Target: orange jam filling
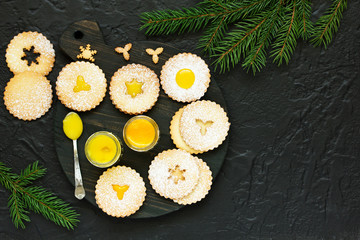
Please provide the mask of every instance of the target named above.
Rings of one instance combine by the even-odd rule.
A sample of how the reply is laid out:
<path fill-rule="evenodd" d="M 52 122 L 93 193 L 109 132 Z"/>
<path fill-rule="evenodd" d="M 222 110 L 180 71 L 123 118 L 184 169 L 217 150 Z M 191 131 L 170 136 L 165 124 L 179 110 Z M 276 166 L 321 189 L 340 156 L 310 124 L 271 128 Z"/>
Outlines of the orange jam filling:
<path fill-rule="evenodd" d="M 85 81 L 83 76 L 79 75 L 77 78 L 77 83 L 75 87 L 74 86 L 73 91 L 76 93 L 82 91 L 87 91 L 91 90 L 91 85 L 90 85 L 87 83 Z"/>
<path fill-rule="evenodd" d="M 130 188 L 129 187 L 128 185 L 118 186 L 120 185 L 112 185 L 114 191 L 117 192 L 117 196 L 119 200 L 122 200 L 126 191 Z"/>
<path fill-rule="evenodd" d="M 137 148 L 144 148 L 150 145 L 154 140 L 156 136 L 155 128 L 154 127 L 148 120 L 139 118 L 133 121 L 127 126 L 125 133 L 128 142 L 133 146 Z"/>
<path fill-rule="evenodd" d="M 133 80 L 129 82 L 125 82 L 125 84 L 127 88 L 127 94 L 131 96 L 133 98 L 137 96 L 137 95 L 142 93 L 142 87 L 143 83 L 139 82 L 135 79 L 131 79 Z"/>
<path fill-rule="evenodd" d="M 178 85 L 180 87 L 184 89 L 188 89 L 194 84 L 195 80 L 195 75 L 192 70 L 188 69 L 182 69 L 178 71 L 176 75 L 176 82 Z"/>

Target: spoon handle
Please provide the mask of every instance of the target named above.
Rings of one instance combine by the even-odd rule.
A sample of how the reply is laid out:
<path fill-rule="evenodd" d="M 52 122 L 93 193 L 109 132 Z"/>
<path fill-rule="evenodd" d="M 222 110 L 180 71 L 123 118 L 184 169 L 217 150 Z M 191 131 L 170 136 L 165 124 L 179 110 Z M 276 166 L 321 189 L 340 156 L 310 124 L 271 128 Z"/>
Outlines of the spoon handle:
<path fill-rule="evenodd" d="M 84 198 L 85 196 L 85 191 L 83 185 L 81 173 L 79 161 L 77 147 L 77 140 L 73 140 L 74 156 L 74 164 L 75 182 L 75 197 L 79 199 L 80 200 Z"/>

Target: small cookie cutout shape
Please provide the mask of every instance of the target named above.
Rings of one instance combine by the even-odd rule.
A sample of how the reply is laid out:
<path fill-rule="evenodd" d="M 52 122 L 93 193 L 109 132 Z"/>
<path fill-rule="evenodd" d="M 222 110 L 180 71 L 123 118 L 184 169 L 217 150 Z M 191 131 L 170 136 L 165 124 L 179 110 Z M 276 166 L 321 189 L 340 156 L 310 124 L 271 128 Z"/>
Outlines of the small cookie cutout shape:
<path fill-rule="evenodd" d="M 124 59 L 128 61 L 130 58 L 130 56 L 129 51 L 130 51 L 132 47 L 132 43 L 129 43 L 127 44 L 123 47 L 117 47 L 116 46 L 115 51 L 118 53 L 123 55 Z"/>
<path fill-rule="evenodd" d="M 50 109 L 52 102 L 52 90 L 50 82 L 43 76 L 40 73 L 27 71 L 17 74 L 8 82 L 4 92 L 4 103 L 8 111 L 14 116 L 22 120 L 28 120 L 26 121 L 34 120 L 42 116 Z"/>
<path fill-rule="evenodd" d="M 159 95 L 160 87 L 159 80 L 157 76 L 154 71 L 142 65 L 138 64 L 129 64 L 124 66 L 116 71 L 113 76 L 110 83 L 110 97 L 112 101 L 116 108 L 125 113 L 134 115 L 143 113 L 149 110 L 153 107 L 157 100 Z"/>
<path fill-rule="evenodd" d="M 130 215 L 136 212 L 142 206 L 145 199 L 146 193 L 145 183 L 140 175 L 134 170 L 128 167 L 122 166 L 117 166 L 109 169 L 102 174 L 99 178 L 95 187 L 95 196 L 96 202 L 101 209 L 106 213 L 111 216 L 116 217 L 125 217 Z"/>
<path fill-rule="evenodd" d="M 33 32 L 29 31 L 20 33 L 11 40 L 7 48 L 6 53 L 6 61 L 9 68 L 14 74 L 16 74 L 27 71 L 33 71 L 45 76 L 49 74 L 52 69 L 54 65 L 55 59 L 55 52 L 51 43 L 45 36 L 37 32 Z M 41 54 L 36 58 L 36 62 L 29 62 L 23 58 L 27 55 L 25 54 L 24 49 L 28 51 L 32 49 L 34 53 Z"/>
<path fill-rule="evenodd" d="M 93 62 L 95 61 L 94 55 L 97 54 L 97 50 L 91 50 L 91 45 L 89 44 L 87 44 L 85 48 L 82 46 L 79 47 L 79 49 L 81 53 L 77 55 L 77 58 L 80 59 L 85 59 L 90 61 Z"/>
<path fill-rule="evenodd" d="M 163 52 L 163 48 L 162 47 L 158 47 L 160 48 L 157 48 L 154 50 L 150 48 L 147 48 L 146 51 L 148 55 L 152 56 L 152 60 L 154 64 L 157 64 L 159 60 L 159 55 Z"/>
<path fill-rule="evenodd" d="M 193 191 L 198 182 L 200 173 L 198 164 L 194 158 L 191 154 L 183 150 L 177 149 L 173 149 L 164 151 L 158 154 L 151 163 L 149 170 L 149 179 L 152 186 L 155 191 L 162 196 L 166 198 L 175 199 L 183 198 L 184 197 Z"/>
<path fill-rule="evenodd" d="M 181 136 L 185 143 L 190 147 L 196 150 L 205 152 L 213 149 L 219 146 L 225 139 L 228 133 L 230 126 L 229 120 L 226 113 L 222 107 L 216 103 L 211 101 L 205 100 L 197 101 L 190 104 L 185 107 L 181 116 L 180 123 L 179 127 Z"/>

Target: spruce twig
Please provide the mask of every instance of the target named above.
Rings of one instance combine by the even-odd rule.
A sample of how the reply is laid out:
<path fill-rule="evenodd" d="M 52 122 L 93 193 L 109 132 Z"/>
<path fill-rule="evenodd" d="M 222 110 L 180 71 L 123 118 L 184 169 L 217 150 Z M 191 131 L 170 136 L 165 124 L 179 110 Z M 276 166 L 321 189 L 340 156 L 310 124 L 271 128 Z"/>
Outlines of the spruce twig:
<path fill-rule="evenodd" d="M 241 63 L 244 68 L 256 72 L 260 71 L 266 64 L 267 53 L 270 47 L 270 55 L 278 66 L 284 63 L 288 64 L 297 44 L 299 37 L 307 41 L 311 36 L 311 43 L 315 46 L 322 45 L 327 46 L 331 41 L 340 24 L 340 20 L 347 5 L 347 0 L 335 0 L 324 16 L 320 18 L 314 26 L 310 19 L 312 10 L 310 0 L 245 0 L 241 1 L 229 0 L 204 0 L 191 8 L 173 10 L 169 9 L 160 11 L 146 12 L 141 14 L 142 29 L 146 29 L 145 34 L 150 35 L 157 35 L 189 32 L 204 29 L 203 34 L 199 41 L 198 47 L 203 49 L 204 53 L 214 58 L 215 68 L 223 72 L 228 70 Z"/>
<path fill-rule="evenodd" d="M 28 209 L 41 214 L 47 219 L 55 223 L 68 229 L 74 229 L 78 221 L 77 217 L 80 216 L 68 204 L 53 194 L 45 190 L 44 188 L 31 185 L 33 181 L 45 175 L 46 169 L 39 166 L 37 161 L 21 171 L 20 175 L 12 173 L 10 168 L 6 167 L 4 163 L 0 162 L 0 182 L 5 188 L 11 192 L 8 204 L 11 218 L 16 228 L 20 227 L 25 228 L 25 222 L 30 222 L 30 219 L 27 214 L 29 213 Z"/>

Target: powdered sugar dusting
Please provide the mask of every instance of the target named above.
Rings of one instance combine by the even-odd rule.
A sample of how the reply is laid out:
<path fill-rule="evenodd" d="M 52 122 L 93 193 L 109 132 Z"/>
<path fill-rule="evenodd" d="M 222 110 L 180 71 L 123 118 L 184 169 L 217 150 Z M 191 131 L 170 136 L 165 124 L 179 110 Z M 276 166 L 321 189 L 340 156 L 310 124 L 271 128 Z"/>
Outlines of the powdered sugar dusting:
<path fill-rule="evenodd" d="M 6 59 L 9 69 L 15 74 L 26 71 L 33 71 L 39 73 L 43 75 L 47 75 L 51 71 L 55 61 L 55 52 L 51 43 L 47 38 L 40 33 L 36 32 L 23 32 L 14 37 L 10 42 L 6 51 Z M 28 66 L 27 61 L 21 59 L 25 54 L 23 50 L 24 48 L 30 50 L 33 45 L 34 49 L 34 52 L 41 54 L 37 59 L 38 64 L 32 62 L 30 66 Z"/>
<path fill-rule="evenodd" d="M 152 186 L 157 193 L 164 197 L 174 199 L 182 198 L 191 192 L 195 187 L 199 179 L 199 168 L 193 156 L 189 153 L 183 150 L 177 149 L 173 149 L 164 151 L 156 156 L 152 162 L 149 168 L 149 179 Z M 171 175 L 171 170 L 173 170 L 177 167 L 183 171 L 184 180 L 179 180 L 176 184 Z"/>
<path fill-rule="evenodd" d="M 113 76 L 110 83 L 110 96 L 113 103 L 117 108 L 126 113 L 131 114 L 139 114 L 149 110 L 154 105 L 158 98 L 160 89 L 159 79 L 158 78 L 154 71 L 142 65 L 138 64 L 129 64 L 119 69 Z M 142 88 L 143 92 L 135 97 L 133 97 L 127 93 L 126 82 L 131 82 L 134 78 L 137 81 L 143 83 Z"/>
<path fill-rule="evenodd" d="M 217 147 L 224 141 L 228 133 L 230 125 L 226 113 L 222 107 L 214 102 L 205 100 L 194 102 L 185 107 L 180 120 L 180 130 L 181 136 L 187 145 L 197 150 L 203 151 L 207 151 Z M 200 119 L 203 122 L 211 121 L 213 123 L 206 128 L 206 132 L 203 136 L 201 133 L 201 126 L 195 122 Z"/>
<path fill-rule="evenodd" d="M 174 201 L 180 204 L 186 205 L 187 204 L 191 204 L 199 201 L 205 197 L 208 193 L 211 188 L 212 182 L 212 173 L 210 169 L 207 165 L 202 159 L 195 157 L 195 159 L 199 167 L 200 173 L 200 175 L 198 183 L 195 188 L 191 193 L 184 197 L 179 199 L 174 199 Z"/>
<path fill-rule="evenodd" d="M 60 72 L 56 82 L 56 92 L 61 102 L 67 107 L 77 111 L 86 111 L 96 107 L 103 99 L 105 97 L 107 85 L 105 75 L 101 69 L 97 65 L 88 62 L 78 61 L 79 62 L 74 62 L 67 65 Z M 87 91 L 74 92 L 74 88 L 77 83 L 77 78 L 79 75 L 83 76 L 85 82 L 91 86 L 91 90 Z"/>
<path fill-rule="evenodd" d="M 145 199 L 146 193 L 145 183 L 139 174 L 134 170 L 128 167 L 122 166 L 117 166 L 109 169 L 102 174 L 98 180 L 95 191 L 96 196 L 95 196 L 98 206 L 105 212 L 109 215 L 116 217 L 123 217 L 128 216 L 136 212 L 142 205 Z M 112 185 L 117 185 L 121 186 L 126 185 L 130 188 L 125 192 L 122 200 L 119 200 L 117 193 L 114 189 Z"/>
<path fill-rule="evenodd" d="M 6 107 L 11 114 L 20 119 L 25 120 L 33 120 L 38 118 L 45 114 L 50 108 L 52 103 L 52 90 L 50 82 L 43 76 L 38 73 L 34 72 L 24 72 L 16 75 L 10 80 L 5 88 L 4 97 L 4 102 Z"/>
<path fill-rule="evenodd" d="M 203 59 L 194 54 L 188 53 L 181 53 L 176 55 L 171 58 L 163 65 L 160 77 L 162 87 L 167 95 L 173 99 L 182 102 L 189 102 L 197 100 L 201 98 L 206 92 L 210 82 L 210 71 L 207 65 Z M 188 89 L 181 88 L 176 82 L 176 76 L 177 72 L 182 69 L 190 69 L 195 75 L 195 81 L 193 85 Z"/>

